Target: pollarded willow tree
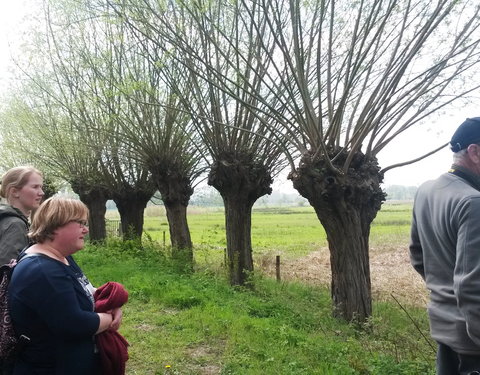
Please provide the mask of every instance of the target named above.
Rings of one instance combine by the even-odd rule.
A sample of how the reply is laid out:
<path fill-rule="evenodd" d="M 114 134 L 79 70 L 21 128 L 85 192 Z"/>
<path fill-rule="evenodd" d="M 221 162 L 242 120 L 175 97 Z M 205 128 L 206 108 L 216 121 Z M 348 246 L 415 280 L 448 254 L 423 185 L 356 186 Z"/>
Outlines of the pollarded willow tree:
<path fill-rule="evenodd" d="M 337 316 L 364 321 L 371 313 L 371 295 L 368 244 L 370 226 L 385 197 L 380 186 L 384 173 L 378 164 L 376 155 L 401 133 L 418 124 L 429 115 L 479 87 L 477 83 L 465 86 L 452 84 L 457 78 L 464 77 L 480 62 L 478 6 L 470 7 L 467 2 L 443 0 L 434 3 L 421 0 L 403 2 L 392 0 L 386 2 L 374 0 L 353 3 L 341 1 L 290 2 L 284 11 L 271 13 L 283 2 L 261 1 L 263 10 L 270 15 L 270 32 L 275 35 L 278 48 L 282 53 L 282 65 L 294 79 L 297 96 L 285 96 L 285 103 L 295 100 L 297 107 L 303 109 L 295 123 L 303 137 L 292 142 L 302 155 L 298 167 L 291 171 L 289 177 L 300 194 L 309 200 L 327 233 L 331 257 L 332 281 L 332 296 Z M 448 32 L 440 26 L 452 23 L 452 27 Z"/>
<path fill-rule="evenodd" d="M 190 197 L 193 193 L 193 185 L 202 172 L 202 146 L 197 144 L 197 140 L 190 124 L 190 115 L 182 110 L 180 101 L 163 81 L 164 71 L 174 69 L 174 65 L 170 67 L 173 60 L 160 51 L 145 38 L 138 40 L 126 27 L 125 23 L 111 16 L 113 10 L 104 2 L 90 8 L 92 14 L 96 14 L 103 24 L 111 29 L 110 43 L 113 47 L 105 52 L 105 58 L 117 56 L 110 64 L 117 73 L 110 86 L 113 97 L 122 99 L 118 111 L 112 120 L 118 127 L 119 137 L 129 145 L 128 157 L 147 168 L 151 173 L 153 183 L 159 191 L 166 210 L 173 252 L 173 256 L 182 258 L 191 264 L 193 260 L 193 249 L 187 219 L 187 208 Z M 187 80 L 184 74 L 170 77 L 181 90 L 183 97 L 187 98 L 191 90 L 186 84 Z"/>
<path fill-rule="evenodd" d="M 353 2 L 342 0 L 286 1 L 278 0 L 241 0 L 234 2 L 239 11 L 234 14 L 228 13 L 230 1 L 194 1 L 172 0 L 161 3 L 164 8 L 190 16 L 197 32 L 205 41 L 203 45 L 214 58 L 207 60 L 185 36 L 185 28 L 169 27 L 171 34 L 170 43 L 183 51 L 202 68 L 194 71 L 219 90 L 240 101 L 244 94 L 253 100 L 244 102 L 251 113 L 265 115 L 282 126 L 279 133 L 301 157 L 289 174 L 295 188 L 310 202 L 326 231 L 331 255 L 332 293 L 335 315 L 349 320 L 364 321 L 372 312 L 368 243 L 371 224 L 385 197 L 380 185 L 387 167 L 381 170 L 376 155 L 399 135 L 427 120 L 429 116 L 456 101 L 478 91 L 478 83 L 468 78 L 480 63 L 479 6 L 468 1 L 442 0 L 434 2 L 423 0 L 364 0 Z M 165 17 L 161 11 L 153 11 L 148 18 L 137 18 L 127 11 L 122 14 L 139 29 L 165 34 Z M 229 76 L 220 61 L 234 68 L 239 60 L 253 67 L 249 72 L 261 82 L 262 90 L 257 92 L 253 86 Z M 238 47 L 235 40 L 257 41 L 260 52 L 266 56 L 266 60 L 250 60 L 247 50 Z M 235 30 L 243 32 L 230 34 L 225 31 L 233 23 L 243 25 Z M 267 106 L 271 92 L 277 96 L 277 107 Z M 149 0 L 137 0 L 145 8 L 154 8 Z M 209 14 L 211 7 L 221 9 L 219 14 Z M 190 60 L 185 58 L 185 68 L 190 70 Z M 219 34 L 225 43 L 217 42 Z M 237 77 L 242 77 L 242 71 L 237 71 Z"/>
<path fill-rule="evenodd" d="M 102 148 L 94 149 L 86 142 L 91 142 L 91 138 L 82 133 L 78 133 L 71 122 L 79 120 L 71 117 L 45 92 L 48 82 L 42 82 L 42 89 L 36 88 L 37 80 L 34 86 L 23 86 L 20 92 L 12 96 L 4 115 L 2 122 L 2 140 L 3 152 L 8 152 L 14 156 L 15 160 L 22 159 L 31 162 L 44 172 L 68 182 L 90 210 L 90 240 L 99 242 L 105 238 L 105 204 L 108 198 L 101 184 L 100 163 Z"/>
<path fill-rule="evenodd" d="M 198 140 L 191 125 L 191 117 L 184 109 L 179 99 L 169 87 L 162 81 L 163 71 L 175 68 L 168 66 L 169 62 L 158 63 L 163 58 L 157 54 L 158 50 L 144 39 L 140 44 L 135 39 L 138 48 L 129 59 L 129 64 L 125 66 L 127 73 L 124 80 L 118 83 L 117 89 L 125 95 L 125 104 L 118 119 L 122 137 L 127 140 L 131 148 L 130 157 L 136 159 L 149 169 L 156 187 L 159 191 L 164 204 L 168 221 L 173 256 L 191 263 L 193 259 L 193 247 L 187 220 L 187 209 L 195 182 L 204 171 L 202 146 Z M 185 84 L 185 76 L 180 74 L 171 78 L 177 87 L 182 87 L 182 95 L 188 97 L 190 90 Z M 155 56 L 156 64 L 150 60 Z"/>
<path fill-rule="evenodd" d="M 66 63 L 57 58 L 54 65 L 56 74 L 63 80 L 75 82 L 75 89 L 79 88 L 80 116 L 95 114 L 97 131 L 110 140 L 104 146 L 101 162 L 104 180 L 120 212 L 124 234 L 140 235 L 143 223 L 143 211 L 155 188 L 159 190 L 165 205 L 174 255 L 191 262 L 193 258 L 191 238 L 187 222 L 186 209 L 193 190 L 192 183 L 202 171 L 200 165 L 201 156 L 200 149 L 194 142 L 188 127 L 189 117 L 177 109 L 174 97 L 162 86 L 159 76 L 162 69 L 158 61 L 154 64 L 149 62 L 150 50 L 147 45 L 132 39 L 121 21 L 108 17 L 108 4 L 101 4 L 97 7 L 87 7 L 87 3 L 81 3 L 71 9 L 60 6 L 58 21 L 49 23 L 49 34 L 54 42 L 53 51 L 57 56 L 65 49 L 73 56 Z M 55 37 L 54 29 L 63 31 L 64 38 Z M 52 2 L 51 6 L 58 6 L 58 2 Z"/>
<path fill-rule="evenodd" d="M 46 124 L 56 123 L 59 112 L 63 114 L 62 121 L 67 122 L 69 127 L 60 137 L 55 137 L 55 131 L 47 127 L 46 138 L 51 131 L 56 142 L 52 144 L 51 139 L 43 140 L 53 148 L 51 153 L 59 163 L 70 165 L 70 159 L 78 160 L 79 164 L 85 163 L 89 173 L 78 176 L 72 172 L 63 175 L 91 210 L 91 238 L 96 240 L 105 238 L 105 204 L 108 199 L 113 199 L 117 205 L 121 219 L 124 239 L 141 237 L 143 230 L 143 215 L 146 205 L 156 190 L 148 169 L 129 155 L 131 148 L 119 133 L 119 123 L 125 101 L 124 95 L 116 89 L 118 82 L 125 78 L 124 64 L 128 63 L 121 34 L 115 26 L 102 21 L 83 6 L 45 1 L 45 42 L 35 52 L 37 57 L 46 55 L 43 71 L 27 72 L 31 80 L 37 84 L 37 91 L 31 94 L 42 93 L 34 99 L 37 103 L 43 100 L 39 107 L 49 107 L 50 111 L 42 113 Z M 62 136 L 73 140 L 67 149 L 63 149 Z M 77 154 L 76 149 L 81 149 L 81 155 Z"/>
<path fill-rule="evenodd" d="M 37 19 L 38 24 L 30 26 L 40 32 L 35 33 L 35 38 L 29 39 L 17 61 L 21 76 L 18 81 L 22 83 L 16 90 L 15 97 L 11 102 L 10 110 L 18 115 L 12 117 L 7 130 L 9 134 L 8 141 L 15 153 L 24 154 L 26 159 L 34 160 L 39 167 L 68 182 L 84 203 L 90 208 L 90 240 L 101 241 L 106 237 L 105 222 L 106 201 L 111 197 L 102 177 L 101 164 L 104 147 L 108 140 L 103 132 L 98 132 L 98 122 L 101 114 L 93 104 L 92 97 L 84 94 L 85 81 L 80 77 L 73 75 L 61 75 L 68 68 L 77 67 L 81 63 L 71 49 L 65 47 L 75 42 L 75 37 L 70 33 L 66 33 L 60 44 L 57 39 L 53 37 L 55 25 L 51 21 L 51 14 L 56 10 L 45 7 L 45 17 Z M 91 108 L 93 111 L 82 111 L 82 108 Z"/>
<path fill-rule="evenodd" d="M 132 45 L 125 44 L 125 33 L 123 27 L 108 22 L 85 7 L 81 7 L 79 12 L 65 12 L 59 18 L 64 22 L 54 28 L 55 20 L 49 19 L 49 35 L 54 45 L 53 51 L 58 58 L 59 48 L 68 50 L 74 58 L 66 64 L 59 59 L 52 59 L 55 73 L 59 81 L 73 81 L 76 85 L 72 85 L 77 91 L 77 106 L 68 109 L 86 120 L 82 123 L 77 124 L 77 131 L 81 132 L 94 127 L 94 132 L 101 135 L 104 140 L 100 162 L 103 184 L 116 204 L 120 215 L 123 239 L 141 238 L 143 232 L 144 212 L 146 206 L 156 190 L 152 175 L 145 164 L 133 157 L 134 148 L 123 135 L 121 124 L 132 115 L 123 110 L 128 104 L 128 92 L 119 91 L 119 86 L 131 76 L 128 66 L 132 63 Z M 65 34 L 71 37 L 66 45 L 61 45 L 59 34 L 65 39 Z"/>
<path fill-rule="evenodd" d="M 150 54 L 152 65 L 162 64 L 161 55 L 167 55 L 170 61 L 175 61 L 175 69 L 163 69 L 163 75 L 166 82 L 192 117 L 192 123 L 208 154 L 209 168 L 208 183 L 219 191 L 224 201 L 229 276 L 232 285 L 243 285 L 247 283 L 249 274 L 254 268 L 251 239 L 251 213 L 253 205 L 259 197 L 271 193 L 271 183 L 285 161 L 283 146 L 284 141 L 277 136 L 278 124 L 264 113 L 271 108 L 277 108 L 277 97 L 275 91 L 264 89 L 264 78 L 271 64 L 268 54 L 274 46 L 274 38 L 266 39 L 255 33 L 253 27 L 242 22 L 242 18 L 249 15 L 232 2 L 209 2 L 201 9 L 192 9 L 192 15 L 187 8 L 144 2 L 131 1 L 113 5 L 120 15 L 128 13 L 128 24 L 138 36 L 139 41 L 153 45 L 161 52 L 156 55 Z M 183 74 L 188 76 L 187 88 L 178 85 L 177 77 Z M 220 19 L 224 21 L 220 28 L 210 23 L 210 19 Z M 267 28 L 265 17 L 256 20 L 261 28 Z M 245 60 L 239 58 L 238 50 L 243 52 Z M 211 71 L 210 66 L 214 66 L 218 72 Z M 232 90 L 228 95 L 224 90 Z"/>

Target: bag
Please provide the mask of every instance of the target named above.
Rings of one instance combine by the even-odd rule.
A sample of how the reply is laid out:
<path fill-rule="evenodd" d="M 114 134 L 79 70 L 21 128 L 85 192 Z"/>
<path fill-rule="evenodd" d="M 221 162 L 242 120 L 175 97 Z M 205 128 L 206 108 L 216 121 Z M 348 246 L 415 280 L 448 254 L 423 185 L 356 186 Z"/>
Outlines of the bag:
<path fill-rule="evenodd" d="M 18 340 L 13 327 L 8 306 L 8 287 L 13 269 L 17 262 L 14 258 L 11 262 L 0 267 L 0 359 L 7 360 L 13 356 L 16 351 Z"/>
<path fill-rule="evenodd" d="M 17 259 L 12 259 L 9 264 L 2 265 L 0 268 L 0 361 L 8 360 L 14 357 L 30 340 L 27 336 L 23 335 L 17 338 L 13 325 L 10 314 L 8 300 L 8 288 L 14 267 L 22 260 L 28 257 L 41 255 L 36 253 L 26 254 L 22 251 Z"/>

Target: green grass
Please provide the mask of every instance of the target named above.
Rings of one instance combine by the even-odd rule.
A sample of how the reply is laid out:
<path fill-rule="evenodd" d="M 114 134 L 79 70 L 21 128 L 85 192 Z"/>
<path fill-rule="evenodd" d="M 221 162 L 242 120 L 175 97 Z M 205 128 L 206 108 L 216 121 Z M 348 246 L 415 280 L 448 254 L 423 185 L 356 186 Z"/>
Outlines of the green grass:
<path fill-rule="evenodd" d="M 279 283 L 264 277 L 256 276 L 254 290 L 229 287 L 220 267 L 210 268 L 201 262 L 197 263 L 197 273 L 186 273 L 164 253 L 162 243 L 162 230 L 169 231 L 162 223 L 164 219 L 146 217 L 146 228 L 152 238 L 160 240 L 160 244 L 145 242 L 142 250 L 133 242 L 110 241 L 106 246 L 98 247 L 91 246 L 77 254 L 76 258 L 93 283 L 97 286 L 111 280 L 122 282 L 130 293 L 129 303 L 124 307 L 124 322 L 120 331 L 130 343 L 127 374 L 239 374 L 286 374 L 354 374 L 403 375 L 434 374 L 434 351 L 424 336 L 428 337 L 428 321 L 424 309 L 406 306 L 409 315 L 393 302 L 374 302 L 374 315 L 365 327 L 357 327 L 332 318 L 330 294 L 327 289 L 294 283 Z M 300 256 L 326 244 L 324 233 L 310 207 L 281 210 L 254 210 L 252 234 L 255 252 L 276 250 L 280 249 L 292 256 Z M 196 248 L 196 258 L 224 248 L 223 212 L 216 210 L 198 212 L 189 216 L 189 222 Z M 379 214 L 372 228 L 372 242 L 388 241 L 394 244 L 407 238 L 411 206 L 386 207 Z"/>
<path fill-rule="evenodd" d="M 300 254 L 308 252 L 313 248 L 326 245 L 326 235 L 311 207 L 299 208 L 265 209 L 254 209 L 252 217 L 252 241 L 255 251 L 262 252 L 274 249 L 282 252 Z M 198 248 L 204 248 L 222 250 L 226 247 L 224 213 L 222 209 L 206 209 L 200 210 L 196 208 L 193 213 L 189 212 L 188 221 L 193 243 Z M 163 236 L 165 232 L 166 243 L 169 243 L 168 223 L 165 214 L 157 217 L 145 217 L 145 231 L 155 240 L 163 243 Z M 290 241 L 294 237 L 297 241 Z"/>
<path fill-rule="evenodd" d="M 112 241 L 105 247 L 91 247 L 78 254 L 77 259 L 96 286 L 112 279 L 123 283 L 130 292 L 130 302 L 125 306 L 122 332 L 131 343 L 127 374 L 403 374 L 434 374 L 434 352 L 422 335 L 428 336 L 428 322 L 424 309 L 408 307 L 408 315 L 396 304 L 376 301 L 372 318 L 367 327 L 354 327 L 332 318 L 329 290 L 293 283 L 278 283 L 266 278 L 255 279 L 255 291 L 229 287 L 220 267 L 225 245 L 223 210 L 191 208 L 189 221 L 198 269 L 194 274 L 185 273 L 164 254 L 168 249 L 163 249 L 163 231 L 168 245 L 168 225 L 164 215 L 146 216 L 145 230 L 155 242 L 147 244 L 144 250 L 139 250 L 135 243 Z M 255 209 L 252 218 L 252 240 L 255 256 L 263 253 L 280 252 L 291 257 L 302 256 L 327 245 L 325 235 L 311 207 L 275 209 Z M 371 246 L 406 245 L 408 237 L 411 213 L 411 205 L 387 205 L 378 214 L 371 227 Z M 420 326 L 422 331 L 416 330 L 415 325 Z"/>
<path fill-rule="evenodd" d="M 412 214 L 412 204 L 400 204 L 390 203 L 386 202 L 382 207 L 377 216 L 373 222 L 371 227 L 370 244 L 373 247 L 385 247 L 402 245 L 406 247 L 409 241 L 410 229 Z"/>

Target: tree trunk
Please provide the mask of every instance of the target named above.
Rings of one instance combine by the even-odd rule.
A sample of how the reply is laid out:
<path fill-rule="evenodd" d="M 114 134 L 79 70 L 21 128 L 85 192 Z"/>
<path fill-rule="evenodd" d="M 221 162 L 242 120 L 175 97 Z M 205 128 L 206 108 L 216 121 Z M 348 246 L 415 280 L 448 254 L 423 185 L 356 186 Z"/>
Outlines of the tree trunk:
<path fill-rule="evenodd" d="M 332 276 L 331 291 L 334 308 L 334 315 L 350 321 L 357 321 L 362 322 L 371 315 L 372 310 L 368 239 L 369 235 L 369 228 L 363 228 L 364 219 L 361 212 L 352 208 L 341 210 L 327 214 L 323 212 L 322 208 L 314 207 L 318 217 L 326 231 L 329 245 Z M 332 205 L 342 206 L 343 202 L 331 200 Z"/>
<path fill-rule="evenodd" d="M 248 281 L 249 275 L 254 269 L 252 253 L 251 236 L 251 213 L 253 205 L 258 198 L 272 191 L 270 186 L 273 181 L 267 168 L 255 162 L 253 156 L 242 154 L 238 155 L 225 153 L 213 164 L 209 175 L 208 184 L 215 187 L 220 193 L 224 200 L 229 278 L 231 285 L 245 285 Z"/>
<path fill-rule="evenodd" d="M 248 280 L 249 273 L 254 271 L 251 240 L 251 214 L 252 204 L 241 201 L 238 197 L 233 196 L 224 198 L 227 248 L 228 266 L 230 281 L 231 285 L 244 285 Z"/>
<path fill-rule="evenodd" d="M 106 203 L 109 198 L 106 190 L 102 188 L 93 188 L 89 190 L 79 191 L 75 191 L 79 195 L 80 199 L 89 208 L 89 238 L 91 242 L 101 242 L 105 240 L 106 236 L 106 225 L 105 221 Z"/>
<path fill-rule="evenodd" d="M 162 164 L 162 165 L 156 168 L 151 168 L 154 181 L 160 193 L 165 206 L 167 217 L 172 248 L 172 257 L 182 259 L 188 262 L 193 263 L 193 246 L 187 220 L 187 208 L 189 200 L 193 192 L 190 179 L 174 169 Z"/>
<path fill-rule="evenodd" d="M 172 248 L 172 256 L 177 259 L 183 260 L 187 263 L 193 263 L 193 248 L 187 218 L 187 206 L 177 202 L 170 202 L 165 204 L 166 213 L 169 224 L 169 230 Z"/>
<path fill-rule="evenodd" d="M 115 194 L 113 198 L 117 206 L 121 219 L 121 225 L 123 240 L 141 239 L 143 231 L 144 219 L 144 212 L 147 204 L 154 192 L 138 191 L 125 191 L 125 194 Z"/>
<path fill-rule="evenodd" d="M 335 174 L 327 166 L 324 160 L 312 160 L 311 154 L 307 154 L 302 157 L 298 170 L 289 174 L 294 186 L 303 197 L 307 198 L 314 209 L 327 234 L 330 253 L 332 276 L 331 290 L 335 316 L 343 318 L 349 321 L 363 322 L 372 314 L 372 304 L 369 259 L 369 242 L 370 226 L 385 198 L 385 194 L 380 187 L 383 177 L 380 173 L 376 158 L 369 158 L 357 152 L 346 174 Z M 348 154 L 342 153 L 335 161 L 336 166 L 341 166 Z"/>

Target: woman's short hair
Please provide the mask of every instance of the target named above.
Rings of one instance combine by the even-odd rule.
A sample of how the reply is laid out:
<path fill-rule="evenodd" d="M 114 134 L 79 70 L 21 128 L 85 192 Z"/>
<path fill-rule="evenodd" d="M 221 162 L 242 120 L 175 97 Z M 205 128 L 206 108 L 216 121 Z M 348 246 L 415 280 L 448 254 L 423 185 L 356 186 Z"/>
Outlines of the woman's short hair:
<path fill-rule="evenodd" d="M 31 225 L 30 231 L 28 235 L 34 242 L 42 243 L 47 239 L 53 240 L 53 235 L 55 230 L 70 222 L 77 220 L 83 220 L 88 217 L 89 211 L 86 205 L 79 200 L 75 199 L 58 197 L 52 197 L 44 201 L 35 213 Z"/>
<path fill-rule="evenodd" d="M 19 166 L 10 169 L 3 174 L 0 184 L 0 196 L 8 200 L 10 196 L 12 189 L 15 188 L 20 189 L 27 184 L 29 179 L 31 175 L 35 173 L 42 176 L 41 172 L 35 168 L 30 166 Z"/>

